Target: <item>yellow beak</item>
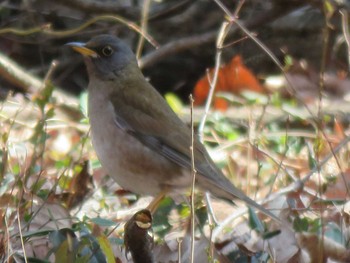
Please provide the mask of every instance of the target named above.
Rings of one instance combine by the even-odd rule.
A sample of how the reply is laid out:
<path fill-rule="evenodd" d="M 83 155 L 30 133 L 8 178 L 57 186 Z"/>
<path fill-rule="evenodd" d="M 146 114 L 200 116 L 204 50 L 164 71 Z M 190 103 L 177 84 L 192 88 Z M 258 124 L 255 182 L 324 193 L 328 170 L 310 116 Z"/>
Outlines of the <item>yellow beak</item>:
<path fill-rule="evenodd" d="M 98 57 L 98 54 L 93 50 L 86 47 L 85 48 L 85 43 L 77 42 L 71 42 L 66 44 L 67 45 L 73 48 L 74 50 L 78 52 L 84 56 L 94 57 L 94 58 Z"/>

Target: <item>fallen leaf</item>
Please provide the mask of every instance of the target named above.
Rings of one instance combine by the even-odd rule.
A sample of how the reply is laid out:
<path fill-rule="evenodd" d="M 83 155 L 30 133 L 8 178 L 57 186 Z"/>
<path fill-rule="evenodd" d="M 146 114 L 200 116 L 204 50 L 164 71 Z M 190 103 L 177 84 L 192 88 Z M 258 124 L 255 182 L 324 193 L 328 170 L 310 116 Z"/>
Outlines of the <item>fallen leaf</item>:
<path fill-rule="evenodd" d="M 231 93 L 237 95 L 244 91 L 251 91 L 259 93 L 267 93 L 264 89 L 259 83 L 257 79 L 251 71 L 243 64 L 241 56 L 236 55 L 228 64 L 224 65 L 219 69 L 217 82 L 214 95 L 218 92 L 226 92 Z M 207 98 L 210 88 L 207 74 L 198 81 L 194 89 L 194 105 L 202 105 Z M 228 102 L 223 98 L 214 98 L 214 108 L 218 110 L 225 111 L 228 107 Z M 209 78 L 212 80 L 214 73 L 214 69 L 210 69 L 209 74 Z"/>

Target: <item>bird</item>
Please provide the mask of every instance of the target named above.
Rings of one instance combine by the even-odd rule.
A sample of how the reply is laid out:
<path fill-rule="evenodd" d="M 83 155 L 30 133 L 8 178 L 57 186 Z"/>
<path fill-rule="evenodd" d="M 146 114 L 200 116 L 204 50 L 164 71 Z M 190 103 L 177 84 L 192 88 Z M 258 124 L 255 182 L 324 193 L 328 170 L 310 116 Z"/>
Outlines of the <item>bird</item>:
<path fill-rule="evenodd" d="M 88 91 L 88 113 L 91 129 L 91 137 L 93 146 L 102 166 L 111 177 L 123 188 L 140 195 L 146 195 L 162 197 L 165 193 L 170 194 L 180 194 L 190 188 L 192 180 L 191 169 L 191 157 L 192 133 L 191 128 L 180 119 L 157 90 L 147 81 L 138 65 L 136 56 L 128 45 L 116 36 L 103 34 L 94 37 L 86 43 L 80 42 L 71 42 L 66 44 L 83 55 L 89 78 Z M 218 198 L 233 202 L 238 199 L 244 202 L 249 206 L 254 208 L 280 223 L 280 218 L 250 198 L 235 186 L 214 163 L 205 147 L 196 135 L 193 142 L 194 165 L 196 172 L 196 187 L 208 192 Z"/>

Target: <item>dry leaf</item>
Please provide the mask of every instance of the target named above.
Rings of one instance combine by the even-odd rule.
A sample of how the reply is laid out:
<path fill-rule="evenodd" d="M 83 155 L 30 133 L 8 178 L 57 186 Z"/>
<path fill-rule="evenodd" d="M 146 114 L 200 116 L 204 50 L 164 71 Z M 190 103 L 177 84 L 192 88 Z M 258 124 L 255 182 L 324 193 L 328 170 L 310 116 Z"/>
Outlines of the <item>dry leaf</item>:
<path fill-rule="evenodd" d="M 260 93 L 265 93 L 265 91 L 259 83 L 257 79 L 251 71 L 243 64 L 242 59 L 239 55 L 236 55 L 229 63 L 220 67 L 218 74 L 218 78 L 215 90 L 215 93 L 220 92 L 227 92 L 232 93 L 237 95 L 246 90 L 252 91 Z M 202 105 L 207 98 L 210 88 L 207 74 L 198 81 L 194 89 L 194 105 Z M 228 107 L 228 102 L 223 98 L 214 98 L 214 108 L 220 110 L 226 110 Z M 214 72 L 212 68 L 209 72 L 210 79 L 212 80 Z"/>

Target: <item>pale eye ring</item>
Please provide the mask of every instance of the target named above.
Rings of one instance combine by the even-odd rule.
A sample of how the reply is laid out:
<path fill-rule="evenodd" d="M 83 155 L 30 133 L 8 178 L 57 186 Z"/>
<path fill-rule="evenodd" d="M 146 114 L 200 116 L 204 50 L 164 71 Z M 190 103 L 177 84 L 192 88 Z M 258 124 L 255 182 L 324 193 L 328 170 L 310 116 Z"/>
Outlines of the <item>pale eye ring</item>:
<path fill-rule="evenodd" d="M 102 54 L 107 57 L 111 56 L 114 52 L 113 48 L 110 46 L 109 45 L 105 46 L 102 50 Z"/>

